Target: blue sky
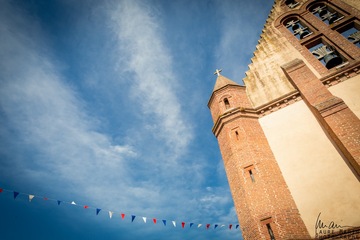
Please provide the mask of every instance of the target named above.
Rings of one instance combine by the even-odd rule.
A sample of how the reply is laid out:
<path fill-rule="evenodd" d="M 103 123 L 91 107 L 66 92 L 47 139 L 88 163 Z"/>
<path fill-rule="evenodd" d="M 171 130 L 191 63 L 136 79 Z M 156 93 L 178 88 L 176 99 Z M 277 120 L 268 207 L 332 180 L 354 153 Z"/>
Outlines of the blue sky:
<path fill-rule="evenodd" d="M 214 224 L 226 225 L 238 223 L 216 139 L 210 131 L 213 125 L 207 103 L 216 79 L 212 72 L 221 67 L 225 76 L 241 84 L 246 70 L 273 2 L 260 0 L 244 1 L 227 0 L 219 1 L 194 1 L 188 0 L 160 1 L 99 1 L 91 0 L 15 1 L 1 0 L 0 8 L 0 188 L 21 193 L 14 201 L 12 192 L 4 191 L 0 194 L 0 217 L 1 239 L 209 239 L 241 239 L 240 231 L 229 230 L 225 227 L 213 229 Z M 152 223 L 152 218 L 168 220 L 167 226 Z M 83 209 L 84 205 L 103 209 L 97 217 L 93 208 Z M 77 205 L 65 204 L 57 205 L 56 200 L 68 202 L 75 201 Z M 204 225 L 200 228 L 189 228 L 189 222 Z M 29 203 L 27 193 L 38 196 Z M 187 223 L 185 229 L 180 228 L 182 220 Z M 110 219 L 107 211 L 113 211 L 115 215 Z M 138 216 L 132 224 L 130 215 Z M 204 227 L 206 223 L 212 224 L 208 231 Z M 119 213 L 126 213 L 123 221 Z M 172 226 L 171 221 L 176 221 L 177 227 Z M 147 224 L 141 217 L 147 217 Z M 42 197 L 50 198 L 47 202 Z"/>

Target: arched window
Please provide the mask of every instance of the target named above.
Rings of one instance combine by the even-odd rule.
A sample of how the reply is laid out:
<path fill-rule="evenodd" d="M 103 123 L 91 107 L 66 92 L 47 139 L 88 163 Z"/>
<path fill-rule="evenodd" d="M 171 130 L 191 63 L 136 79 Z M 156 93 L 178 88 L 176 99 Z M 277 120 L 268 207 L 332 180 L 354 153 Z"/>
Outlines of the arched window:
<path fill-rule="evenodd" d="M 301 23 L 299 19 L 295 17 L 291 18 L 286 21 L 285 22 L 285 26 L 293 35 L 299 39 L 302 39 L 312 34 L 312 33 L 305 24 Z"/>
<path fill-rule="evenodd" d="M 225 107 L 226 109 L 230 108 L 230 104 L 227 98 L 226 98 L 222 101 L 224 101 Z"/>
<path fill-rule="evenodd" d="M 324 3 L 319 3 L 314 5 L 310 8 L 310 10 L 311 12 L 320 19 L 328 25 L 340 20 L 345 17 L 343 16 L 335 10 Z"/>

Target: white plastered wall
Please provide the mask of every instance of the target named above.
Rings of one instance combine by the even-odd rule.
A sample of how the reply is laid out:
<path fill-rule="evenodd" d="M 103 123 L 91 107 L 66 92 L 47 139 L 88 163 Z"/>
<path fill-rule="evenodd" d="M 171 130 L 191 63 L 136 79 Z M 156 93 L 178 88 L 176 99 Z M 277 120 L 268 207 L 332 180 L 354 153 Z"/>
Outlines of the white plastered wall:
<path fill-rule="evenodd" d="M 341 98 L 355 114 L 359 119 L 360 117 L 360 75 L 357 75 L 357 76 L 340 83 L 329 88 L 329 91 L 334 95 Z"/>
<path fill-rule="evenodd" d="M 321 213 L 320 220 L 327 225 L 332 221 L 340 226 L 360 226 L 360 184 L 322 129 L 317 121 L 303 101 L 300 101 L 264 117 L 260 119 L 260 123 L 263 129 L 291 193 L 300 212 L 302 218 L 311 236 L 315 238 L 315 226 L 319 213 Z"/>

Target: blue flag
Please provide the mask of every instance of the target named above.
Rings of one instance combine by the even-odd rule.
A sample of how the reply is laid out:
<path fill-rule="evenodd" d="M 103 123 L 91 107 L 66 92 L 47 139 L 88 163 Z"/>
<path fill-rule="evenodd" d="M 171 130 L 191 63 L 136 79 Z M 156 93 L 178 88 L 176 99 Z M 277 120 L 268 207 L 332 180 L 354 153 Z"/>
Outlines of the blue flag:
<path fill-rule="evenodd" d="M 190 229 L 192 227 L 194 223 L 190 223 Z"/>
<path fill-rule="evenodd" d="M 162 221 L 164 225 L 165 227 L 166 225 L 166 220 L 162 220 Z"/>
<path fill-rule="evenodd" d="M 14 190 L 14 199 L 16 199 L 16 198 L 19 194 L 19 192 L 15 192 Z"/>
<path fill-rule="evenodd" d="M 96 215 L 98 215 L 101 210 L 102 209 L 98 209 L 97 207 L 96 211 Z"/>
<path fill-rule="evenodd" d="M 215 230 L 218 226 L 218 223 L 217 225 L 216 223 L 214 228 Z"/>
<path fill-rule="evenodd" d="M 58 200 L 57 201 L 57 202 L 59 206 L 62 201 Z"/>
<path fill-rule="evenodd" d="M 132 223 L 136 217 L 137 216 L 132 215 Z"/>
<path fill-rule="evenodd" d="M 236 230 L 239 226 L 240 225 L 236 225 Z"/>

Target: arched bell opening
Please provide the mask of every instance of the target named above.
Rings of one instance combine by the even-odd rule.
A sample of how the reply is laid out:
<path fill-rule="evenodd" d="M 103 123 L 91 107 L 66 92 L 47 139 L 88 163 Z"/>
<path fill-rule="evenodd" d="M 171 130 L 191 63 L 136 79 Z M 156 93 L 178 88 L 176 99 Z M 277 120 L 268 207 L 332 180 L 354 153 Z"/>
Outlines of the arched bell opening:
<path fill-rule="evenodd" d="M 337 21 L 341 20 L 344 16 L 343 16 L 338 12 L 334 9 L 330 7 L 324 3 L 319 3 L 312 5 L 309 9 L 313 14 L 319 18 L 319 19 L 328 24 L 332 24 Z"/>
<path fill-rule="evenodd" d="M 307 26 L 301 22 L 300 22 L 298 18 L 294 17 L 292 17 L 285 21 L 284 22 L 285 27 L 296 37 L 299 39 L 303 39 L 312 33 L 313 32 L 310 32 Z"/>
<path fill-rule="evenodd" d="M 290 9 L 291 7 L 291 9 L 296 7 L 299 3 L 294 0 L 286 0 L 285 3 Z"/>

